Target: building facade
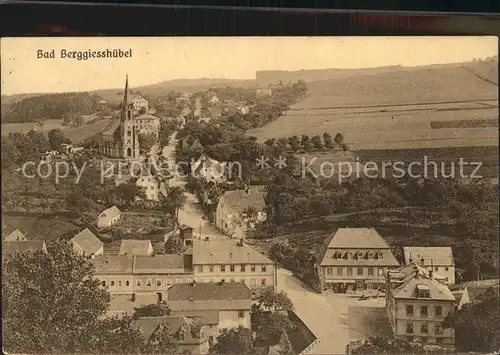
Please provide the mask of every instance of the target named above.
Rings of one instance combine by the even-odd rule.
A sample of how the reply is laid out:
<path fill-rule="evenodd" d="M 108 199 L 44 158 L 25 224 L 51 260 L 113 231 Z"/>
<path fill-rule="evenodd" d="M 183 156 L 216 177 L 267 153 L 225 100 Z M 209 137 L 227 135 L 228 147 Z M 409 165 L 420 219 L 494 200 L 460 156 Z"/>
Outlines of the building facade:
<path fill-rule="evenodd" d="M 193 268 L 194 280 L 198 283 L 227 283 L 242 282 L 252 290 L 252 295 L 257 296 L 263 289 L 270 288 L 276 291 L 276 285 L 277 271 L 274 262 L 269 259 L 241 241 L 232 239 L 230 240 L 193 240 Z"/>
<path fill-rule="evenodd" d="M 390 247 L 374 228 L 340 228 L 326 241 L 319 253 L 319 262 L 316 266 L 319 279 L 323 290 L 330 289 L 341 293 L 360 290 L 383 290 L 385 283 L 385 273 L 390 269 L 399 267 L 399 263 L 395 258 Z"/>
<path fill-rule="evenodd" d="M 121 216 L 121 211 L 115 206 L 113 206 L 109 208 L 100 213 L 97 219 L 97 224 L 98 228 L 108 228 L 114 225 L 120 220 Z"/>
<path fill-rule="evenodd" d="M 132 104 L 133 113 L 136 114 L 142 111 L 147 112 L 148 110 L 148 102 L 146 99 L 139 95 L 134 95 L 132 98 L 131 102 Z"/>
<path fill-rule="evenodd" d="M 154 134 L 158 138 L 160 127 L 160 118 L 149 114 L 144 114 L 134 118 L 134 122 L 136 129 L 138 133 L 147 134 Z"/>
<path fill-rule="evenodd" d="M 452 293 L 444 283 L 433 278 L 433 272 L 415 264 L 410 264 L 389 272 L 386 276 L 386 308 L 394 338 L 409 341 L 417 341 L 423 344 L 439 345 L 443 347 L 454 348 L 455 343 L 454 336 L 454 329 L 443 329 L 442 323 L 447 315 L 453 311 L 457 302 Z"/>
<path fill-rule="evenodd" d="M 70 242 L 73 248 L 76 254 L 89 256 L 92 258 L 103 255 L 104 249 L 104 243 L 102 243 L 100 239 L 87 228 L 80 232 L 71 239 Z"/>
<path fill-rule="evenodd" d="M 156 177 L 150 174 L 143 176 L 141 176 L 135 179 L 135 183 L 137 187 L 143 188 L 146 200 L 157 201 L 159 200 L 160 188 L 160 184 Z"/>
<path fill-rule="evenodd" d="M 403 247 L 405 264 L 417 263 L 427 269 L 446 278 L 446 283 L 450 285 L 455 284 L 455 266 L 454 259 L 451 247 Z"/>

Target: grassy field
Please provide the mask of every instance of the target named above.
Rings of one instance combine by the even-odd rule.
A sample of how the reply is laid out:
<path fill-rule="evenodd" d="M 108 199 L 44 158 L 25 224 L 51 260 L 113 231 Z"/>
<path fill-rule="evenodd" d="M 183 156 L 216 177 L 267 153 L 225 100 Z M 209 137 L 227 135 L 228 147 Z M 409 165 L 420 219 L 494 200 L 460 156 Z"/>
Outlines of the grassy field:
<path fill-rule="evenodd" d="M 351 149 L 402 149 L 498 145 L 497 132 L 490 127 L 468 128 L 456 127 L 436 129 L 431 128 L 431 122 L 441 122 L 465 120 L 491 120 L 498 119 L 498 86 L 482 80 L 469 71 L 459 67 L 453 68 L 444 68 L 418 68 L 413 70 L 314 82 L 308 84 L 309 88 L 308 97 L 290 108 L 286 115 L 263 127 L 248 131 L 249 135 L 255 136 L 261 141 L 271 138 L 306 134 L 311 136 L 327 132 L 333 135 L 339 132 L 343 134 Z M 478 63 L 487 67 L 482 71 L 488 73 L 490 63 Z"/>
<path fill-rule="evenodd" d="M 48 133 L 50 130 L 59 128 L 63 130 L 67 136 L 71 139 L 74 144 L 79 144 L 85 140 L 88 137 L 96 133 L 101 133 L 108 125 L 111 119 L 103 119 L 98 121 L 77 127 L 64 127 L 61 120 L 50 120 L 44 121 L 44 125 L 41 127 L 36 127 L 36 124 L 32 123 L 10 123 L 1 125 L 2 135 L 5 135 L 16 132 L 22 133 L 26 133 L 32 129 L 36 128 L 38 132 Z"/>

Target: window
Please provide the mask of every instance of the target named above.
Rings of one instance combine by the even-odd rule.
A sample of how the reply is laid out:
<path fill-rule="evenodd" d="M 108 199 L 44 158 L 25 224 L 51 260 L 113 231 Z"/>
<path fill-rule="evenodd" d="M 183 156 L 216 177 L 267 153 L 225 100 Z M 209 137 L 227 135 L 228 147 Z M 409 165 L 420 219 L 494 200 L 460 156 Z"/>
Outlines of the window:
<path fill-rule="evenodd" d="M 428 324 L 426 323 L 422 323 L 421 325 L 420 332 L 426 334 L 428 333 Z"/>
<path fill-rule="evenodd" d="M 251 266 L 251 272 L 255 272 L 256 271 L 256 267 L 255 266 Z"/>
<path fill-rule="evenodd" d="M 438 334 L 439 335 L 443 333 L 443 329 L 441 325 L 440 324 L 436 324 L 435 327 L 435 334 Z"/>
<path fill-rule="evenodd" d="M 444 338 L 436 338 L 436 344 L 442 344 L 444 340 L 442 339 Z"/>
<path fill-rule="evenodd" d="M 239 318 L 243 318 L 245 314 L 246 313 L 242 310 L 239 310 L 238 312 L 238 316 Z"/>
<path fill-rule="evenodd" d="M 130 283 L 127 279 L 126 284 L 127 287 L 128 285 L 129 287 Z"/>
<path fill-rule="evenodd" d="M 122 282 L 120 279 L 118 282 L 118 286 L 121 287 L 122 286 Z"/>
<path fill-rule="evenodd" d="M 338 276 L 342 276 L 343 274 L 343 269 L 342 267 L 338 267 L 337 270 L 337 274 Z"/>
<path fill-rule="evenodd" d="M 264 272 L 266 272 L 266 266 L 262 266 L 262 267 L 261 271 Z"/>
<path fill-rule="evenodd" d="M 359 267 L 357 269 L 357 274 L 358 276 L 362 276 L 363 274 L 363 268 Z"/>
<path fill-rule="evenodd" d="M 106 285 L 106 281 L 102 281 L 101 283 L 104 288 Z"/>
<path fill-rule="evenodd" d="M 447 267 L 445 267 L 445 271 L 448 271 L 450 269 Z"/>
<path fill-rule="evenodd" d="M 150 287 L 152 283 L 150 279 L 149 280 L 148 278 L 147 283 L 146 285 Z"/>
<path fill-rule="evenodd" d="M 225 272 L 225 265 L 221 265 L 221 272 Z"/>
<path fill-rule="evenodd" d="M 198 271 L 201 272 L 203 272 L 203 265 L 199 265 L 198 267 Z"/>
<path fill-rule="evenodd" d="M 159 286 L 163 285 L 162 284 L 161 280 L 159 279 L 156 280 L 156 285 Z"/>
<path fill-rule="evenodd" d="M 384 274 L 384 269 L 382 268 L 378 268 L 378 276 L 383 276 Z"/>
<path fill-rule="evenodd" d="M 378 254 L 378 259 L 383 259 L 383 254 L 384 253 L 380 252 Z"/>
<path fill-rule="evenodd" d="M 214 266 L 212 265 L 209 266 L 209 271 L 212 272 L 214 272 Z"/>
<path fill-rule="evenodd" d="M 327 271 L 327 275 L 332 275 L 332 268 L 330 267 L 328 267 L 326 271 Z"/>
<path fill-rule="evenodd" d="M 257 284 L 256 279 L 251 279 L 251 286 L 255 287 Z"/>
<path fill-rule="evenodd" d="M 361 251 L 357 253 L 357 255 L 358 259 L 362 259 L 363 255 L 363 251 L 362 253 Z"/>
<path fill-rule="evenodd" d="M 112 280 L 110 283 L 110 286 L 114 286 L 115 284 L 114 280 L 113 282 Z"/>
<path fill-rule="evenodd" d="M 353 272 L 351 267 L 348 267 L 347 270 L 347 276 L 352 276 L 352 274 Z"/>
<path fill-rule="evenodd" d="M 261 286 L 264 286 L 262 287 L 266 286 L 266 279 L 262 279 L 261 282 Z"/>
<path fill-rule="evenodd" d="M 439 267 L 436 266 L 435 269 L 435 271 L 439 271 Z"/>
<path fill-rule="evenodd" d="M 374 256 L 373 252 L 369 251 L 371 252 L 368 252 L 368 259 L 373 259 L 374 257 Z"/>
<path fill-rule="evenodd" d="M 428 298 L 430 297 L 429 292 L 429 290 L 419 290 L 419 294 L 418 292 L 420 298 Z"/>
<path fill-rule="evenodd" d="M 352 252 L 348 252 L 347 256 L 349 256 L 346 258 L 350 259 L 353 259 L 353 253 Z"/>
<path fill-rule="evenodd" d="M 414 312 L 413 306 L 412 305 L 408 305 L 407 307 L 406 305 L 406 315 L 409 316 L 413 316 Z"/>
<path fill-rule="evenodd" d="M 141 286 L 141 280 L 137 280 L 136 284 L 137 286 Z"/>
<path fill-rule="evenodd" d="M 245 265 L 241 265 L 240 267 L 240 271 L 243 272 L 245 272 Z"/>
<path fill-rule="evenodd" d="M 426 306 L 421 306 L 420 309 L 420 316 L 423 317 L 427 317 L 428 315 L 428 307 Z"/>
<path fill-rule="evenodd" d="M 235 266 L 234 265 L 230 265 L 230 272 L 235 272 Z"/>
<path fill-rule="evenodd" d="M 179 332 L 178 337 L 180 342 L 181 341 L 185 341 L 185 334 L 183 332 Z"/>
<path fill-rule="evenodd" d="M 413 323 L 406 323 L 406 333 L 411 334 L 415 333 L 414 332 Z"/>
<path fill-rule="evenodd" d="M 438 317 L 442 316 L 442 307 L 440 306 L 436 306 L 435 311 L 435 316 L 440 316 Z"/>
<path fill-rule="evenodd" d="M 372 267 L 368 267 L 368 276 L 374 276 L 374 268 Z"/>
<path fill-rule="evenodd" d="M 213 336 L 209 336 L 209 342 L 213 342 L 214 340 Z"/>

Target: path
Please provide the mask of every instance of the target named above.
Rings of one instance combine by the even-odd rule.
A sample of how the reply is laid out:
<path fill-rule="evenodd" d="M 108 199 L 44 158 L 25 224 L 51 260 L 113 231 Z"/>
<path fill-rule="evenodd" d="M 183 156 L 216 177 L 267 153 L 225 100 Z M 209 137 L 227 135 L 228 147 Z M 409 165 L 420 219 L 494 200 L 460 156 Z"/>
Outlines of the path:
<path fill-rule="evenodd" d="M 288 296 L 293 302 L 296 312 L 305 324 L 308 326 L 318 339 L 317 343 L 309 352 L 309 354 L 344 354 L 346 346 L 349 342 L 349 333 L 347 325 L 343 324 L 342 320 L 345 316 L 347 311 L 345 305 L 338 307 L 334 307 L 328 303 L 324 296 L 311 291 L 288 270 L 278 269 L 278 290 L 286 292 Z"/>
<path fill-rule="evenodd" d="M 179 211 L 179 223 L 192 227 L 194 229 L 193 233 L 193 237 L 203 239 L 208 236 L 211 239 L 225 239 L 230 238 L 225 235 L 207 220 L 203 218 L 203 212 L 200 207 L 196 196 L 188 192 L 185 192 L 187 199 L 183 209 Z M 170 166 L 175 165 L 175 148 L 177 144 L 176 132 L 171 136 L 168 146 L 163 147 L 162 154 L 167 160 Z M 168 185 L 184 187 L 186 183 L 182 176 L 174 173 L 174 177 L 168 181 Z M 160 186 L 160 190 L 165 196 L 167 193 L 167 188 L 163 182 Z"/>

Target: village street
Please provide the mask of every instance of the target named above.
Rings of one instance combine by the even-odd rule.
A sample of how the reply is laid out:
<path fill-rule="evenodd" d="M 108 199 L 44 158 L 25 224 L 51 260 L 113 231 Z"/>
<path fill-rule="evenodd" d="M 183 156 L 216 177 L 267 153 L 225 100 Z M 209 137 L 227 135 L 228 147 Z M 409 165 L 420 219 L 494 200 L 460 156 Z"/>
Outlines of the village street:
<path fill-rule="evenodd" d="M 209 222 L 208 219 L 203 219 L 203 212 L 200 207 L 196 196 L 186 191 L 185 194 L 187 198 L 186 202 L 182 210 L 179 211 L 179 223 L 189 226 L 193 228 L 193 237 L 203 239 L 207 237 L 211 239 L 225 239 L 230 238 L 225 235 Z M 165 159 L 169 162 L 169 166 L 174 166 L 175 162 L 175 147 L 177 143 L 176 135 L 175 133 L 171 136 L 168 146 L 163 147 L 162 154 Z M 174 172 L 174 176 L 168 181 L 169 186 L 179 186 L 183 187 L 186 183 L 182 176 Z M 167 188 L 163 182 L 160 186 L 160 191 L 166 196 L 167 192 Z"/>
<path fill-rule="evenodd" d="M 278 291 L 284 291 L 292 301 L 296 312 L 302 320 L 315 335 L 319 341 L 310 349 L 309 354 L 344 354 L 346 345 L 349 343 L 349 331 L 347 325 L 343 324 L 343 320 L 346 318 L 348 310 L 348 302 L 340 302 L 340 304 L 330 305 L 326 298 L 328 296 L 318 294 L 312 291 L 299 280 L 293 276 L 290 271 L 283 269 L 278 269 Z"/>

